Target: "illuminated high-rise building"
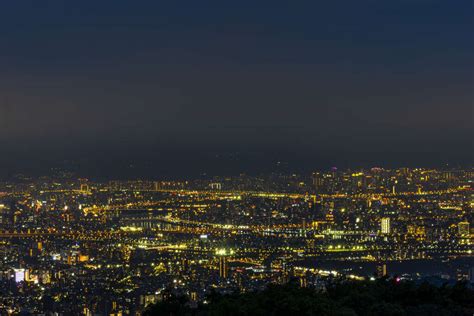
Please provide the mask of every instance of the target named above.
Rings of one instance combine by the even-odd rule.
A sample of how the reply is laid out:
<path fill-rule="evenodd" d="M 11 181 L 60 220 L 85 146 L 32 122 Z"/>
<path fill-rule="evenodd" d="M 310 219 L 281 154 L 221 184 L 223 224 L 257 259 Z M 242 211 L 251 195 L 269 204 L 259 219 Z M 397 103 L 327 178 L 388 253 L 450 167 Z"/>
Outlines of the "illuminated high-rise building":
<path fill-rule="evenodd" d="M 228 257 L 234 254 L 233 250 L 222 248 L 224 249 L 218 249 L 216 252 L 217 257 L 218 255 L 219 261 L 219 276 L 224 279 L 228 278 L 229 274 L 228 273 Z"/>
<path fill-rule="evenodd" d="M 442 178 L 447 181 L 449 182 L 449 181 L 453 180 L 454 176 L 453 172 L 447 171 L 442 173 Z"/>
<path fill-rule="evenodd" d="M 324 179 L 322 174 L 318 172 L 314 172 L 312 176 L 313 185 L 316 192 L 321 192 L 324 185 Z"/>
<path fill-rule="evenodd" d="M 86 194 L 90 193 L 89 180 L 87 179 L 79 179 L 80 185 L 80 191 L 82 194 Z"/>
<path fill-rule="evenodd" d="M 211 190 L 218 190 L 218 191 L 222 190 L 222 184 L 220 183 L 210 183 L 209 186 Z"/>
<path fill-rule="evenodd" d="M 14 273 L 13 275 L 14 277 L 15 282 L 19 283 L 25 280 L 25 269 L 21 268 L 17 268 L 19 269 L 13 269 Z"/>
<path fill-rule="evenodd" d="M 381 233 L 384 234 L 390 234 L 391 228 L 390 222 L 390 218 L 386 217 L 385 217 L 381 219 Z"/>
<path fill-rule="evenodd" d="M 470 234 L 470 226 L 469 222 L 465 221 L 458 223 L 458 234 L 461 236 L 466 236 Z"/>
<path fill-rule="evenodd" d="M 219 258 L 219 276 L 222 278 L 226 279 L 228 276 L 228 269 L 227 258 L 226 256 L 222 256 L 220 257 Z"/>
<path fill-rule="evenodd" d="M 328 209 L 326 213 L 326 221 L 330 223 L 333 223 L 335 218 L 334 217 L 334 211 L 335 205 L 333 201 L 329 203 L 329 205 Z"/>
<path fill-rule="evenodd" d="M 378 263 L 376 267 L 376 273 L 378 278 L 381 278 L 387 276 L 387 267 L 385 263 Z"/>
<path fill-rule="evenodd" d="M 14 222 L 13 217 L 14 217 L 14 213 L 9 206 L 4 204 L 0 204 L 0 227 L 7 228 Z"/>

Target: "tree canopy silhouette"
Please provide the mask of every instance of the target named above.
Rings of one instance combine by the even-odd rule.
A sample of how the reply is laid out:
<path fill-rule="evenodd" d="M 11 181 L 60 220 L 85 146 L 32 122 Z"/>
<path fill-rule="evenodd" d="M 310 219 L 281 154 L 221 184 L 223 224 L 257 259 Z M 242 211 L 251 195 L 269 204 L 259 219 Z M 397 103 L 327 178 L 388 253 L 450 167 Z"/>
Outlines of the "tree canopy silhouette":
<path fill-rule="evenodd" d="M 374 315 L 396 316 L 403 315 L 474 315 L 474 291 L 468 287 L 466 283 L 459 283 L 453 286 L 446 285 L 439 287 L 426 283 L 418 285 L 412 282 L 398 282 L 394 280 L 381 279 L 376 281 L 352 281 L 330 284 L 324 292 L 309 288 L 301 288 L 297 284 L 291 283 L 284 285 L 270 285 L 264 290 L 260 292 L 237 293 L 230 295 L 221 295 L 214 293 L 207 298 L 207 304 L 200 304 L 196 308 L 192 308 L 184 297 L 170 296 L 165 300 L 146 309 L 145 316 L 166 315 L 174 316 L 183 315 L 228 315 L 232 316 L 269 315 Z"/>

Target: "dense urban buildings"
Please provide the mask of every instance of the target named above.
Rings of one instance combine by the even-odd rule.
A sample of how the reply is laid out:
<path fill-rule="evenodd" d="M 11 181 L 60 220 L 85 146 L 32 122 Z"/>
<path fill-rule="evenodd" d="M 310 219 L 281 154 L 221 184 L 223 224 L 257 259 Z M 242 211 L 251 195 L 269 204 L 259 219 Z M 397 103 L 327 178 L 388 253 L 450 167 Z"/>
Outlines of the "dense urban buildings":
<path fill-rule="evenodd" d="M 205 177 L 183 180 L 144 180 L 99 182 L 77 177 L 60 169 L 53 170 L 50 176 L 33 178 L 21 175 L 0 184 L 0 308 L 1 314 L 29 313 L 33 314 L 56 313 L 63 315 L 140 315 L 146 308 L 173 295 L 186 297 L 190 308 L 195 304 L 203 304 L 210 293 L 250 292 L 264 289 L 270 284 L 284 284 L 294 279 L 299 286 L 323 290 L 334 280 L 374 281 L 381 278 L 395 278 L 399 280 L 428 281 L 433 284 L 454 283 L 458 281 L 474 282 L 474 235 L 472 231 L 474 196 L 473 186 L 474 169 L 443 169 L 411 168 L 389 169 L 375 167 L 367 170 L 322 170 L 309 174 L 269 174 L 258 176 Z"/>

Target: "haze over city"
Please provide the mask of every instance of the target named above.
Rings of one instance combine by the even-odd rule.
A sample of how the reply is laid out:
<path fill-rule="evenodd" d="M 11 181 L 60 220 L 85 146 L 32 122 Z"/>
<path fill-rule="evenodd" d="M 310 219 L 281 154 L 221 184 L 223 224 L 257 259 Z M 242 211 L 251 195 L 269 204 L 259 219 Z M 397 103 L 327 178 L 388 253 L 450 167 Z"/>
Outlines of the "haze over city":
<path fill-rule="evenodd" d="M 0 15 L 2 34 L 0 68 L 0 142 L 3 154 L 0 160 L 12 170 L 35 169 L 69 160 L 78 161 L 91 176 L 100 171 L 109 177 L 132 163 L 154 173 L 213 173 L 255 171 L 282 160 L 289 162 L 295 170 L 309 170 L 337 165 L 347 167 L 382 165 L 405 166 L 470 164 L 472 160 L 473 75 L 472 6 L 471 1 L 375 1 L 322 3 L 313 1 L 258 3 L 242 1 L 233 4 L 212 2 L 182 3 L 139 2 L 131 5 L 129 1 L 64 3 L 26 1 L 3 3 Z"/>

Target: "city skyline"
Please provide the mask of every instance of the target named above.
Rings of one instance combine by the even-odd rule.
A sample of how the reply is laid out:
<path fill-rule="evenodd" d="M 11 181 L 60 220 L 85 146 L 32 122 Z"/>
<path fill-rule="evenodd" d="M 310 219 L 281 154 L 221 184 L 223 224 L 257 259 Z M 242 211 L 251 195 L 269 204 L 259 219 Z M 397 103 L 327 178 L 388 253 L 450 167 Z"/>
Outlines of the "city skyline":
<path fill-rule="evenodd" d="M 441 0 L 227 1 L 29 0 L 0 2 L 0 316 L 191 316 L 328 315 L 383 316 L 474 315 L 474 9 L 472 0 Z"/>
<path fill-rule="evenodd" d="M 388 311 L 399 310 L 410 316 L 429 311 L 448 314 L 470 314 L 474 308 L 472 287 L 474 283 L 473 184 L 474 169 L 399 168 L 395 169 L 374 168 L 356 171 L 333 169 L 302 174 L 274 173 L 255 177 L 243 174 L 181 180 L 152 180 L 148 179 L 100 181 L 82 178 L 60 169 L 51 170 L 49 176 L 33 177 L 24 176 L 13 181 L 0 181 L 0 311 L 15 315 L 21 312 L 33 315 L 44 312 L 65 315 L 188 315 L 199 311 L 206 315 L 217 307 L 218 315 L 241 315 L 244 309 L 253 313 L 259 303 L 265 311 L 303 310 L 304 315 L 329 315 L 335 310 L 349 310 L 359 316 L 375 309 L 374 315 L 386 315 Z M 268 302 L 250 303 L 247 297 L 271 295 L 276 290 L 286 297 L 309 295 L 306 303 L 291 299 L 291 303 Z M 367 292 L 360 300 L 353 300 L 358 294 L 344 291 L 336 296 L 334 286 Z M 224 311 L 218 305 L 238 299 L 247 301 Z M 406 292 L 410 299 L 405 300 L 396 296 Z M 334 299 L 323 308 L 317 304 Z M 437 297 L 423 295 L 428 290 Z"/>

